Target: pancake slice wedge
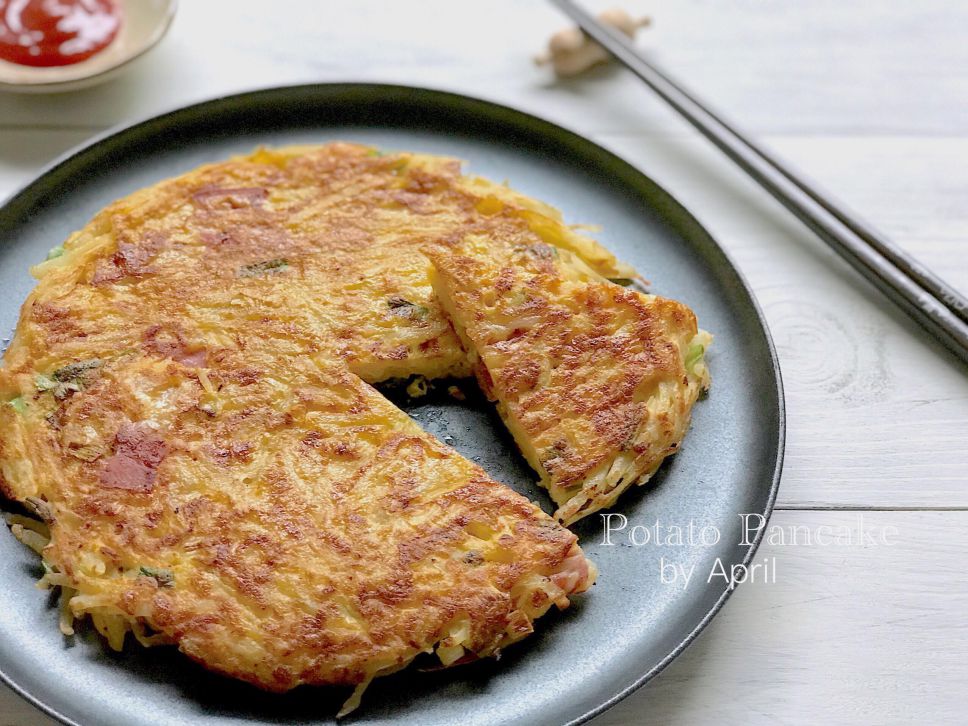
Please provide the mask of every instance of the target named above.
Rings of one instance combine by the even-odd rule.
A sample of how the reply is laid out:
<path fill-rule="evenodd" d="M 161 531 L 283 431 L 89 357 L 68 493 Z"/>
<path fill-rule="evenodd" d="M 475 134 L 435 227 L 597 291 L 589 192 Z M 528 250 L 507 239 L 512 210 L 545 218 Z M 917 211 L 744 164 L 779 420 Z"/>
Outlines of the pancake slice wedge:
<path fill-rule="evenodd" d="M 511 245 L 483 236 L 469 235 L 445 254 L 430 254 L 435 267 L 432 283 L 439 300 L 471 356 L 471 363 L 483 390 L 495 404 L 523 454 L 559 506 L 555 516 L 565 525 L 611 505 L 633 483 L 645 484 L 666 457 L 677 451 L 688 427 L 692 406 L 710 381 L 703 356 L 712 336 L 698 329 L 694 313 L 682 303 L 624 288 L 604 279 L 567 250 L 545 244 Z"/>

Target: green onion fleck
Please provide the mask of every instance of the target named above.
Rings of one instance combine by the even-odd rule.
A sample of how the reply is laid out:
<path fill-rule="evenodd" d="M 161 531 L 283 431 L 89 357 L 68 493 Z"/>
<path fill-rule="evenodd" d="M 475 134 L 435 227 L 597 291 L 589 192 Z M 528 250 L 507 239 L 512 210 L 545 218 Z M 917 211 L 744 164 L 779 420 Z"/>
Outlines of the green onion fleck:
<path fill-rule="evenodd" d="M 161 568 L 156 568 L 144 566 L 139 566 L 139 575 L 155 579 L 159 587 L 171 587 L 174 583 L 174 575 L 170 570 Z"/>
<path fill-rule="evenodd" d="M 60 384 L 59 382 L 43 374 L 37 374 L 35 377 L 35 385 L 38 390 L 42 392 L 51 390 L 57 388 Z"/>
<path fill-rule="evenodd" d="M 702 360 L 705 352 L 705 347 L 701 344 L 695 343 L 690 345 L 687 351 L 684 362 L 687 370 L 692 370 L 697 363 Z"/>
<path fill-rule="evenodd" d="M 425 317 L 430 313 L 429 309 L 425 306 L 414 303 L 399 296 L 393 296 L 387 300 L 387 304 L 391 312 L 396 315 L 409 318 L 421 318 Z"/>
<path fill-rule="evenodd" d="M 59 245 L 54 247 L 49 251 L 47 255 L 46 260 L 51 260 L 59 257 L 63 255 L 65 251 L 63 245 Z"/>
<path fill-rule="evenodd" d="M 62 400 L 72 393 L 81 391 L 91 383 L 97 371 L 104 363 L 99 359 L 90 359 L 69 364 L 57 369 L 51 375 L 39 374 L 34 375 L 34 384 L 39 392 L 51 392 L 57 400 Z"/>
<path fill-rule="evenodd" d="M 90 372 L 101 367 L 104 363 L 99 359 L 95 358 L 72 363 L 55 370 L 52 375 L 55 380 L 61 382 L 80 381 Z"/>
<path fill-rule="evenodd" d="M 241 267 L 238 272 L 239 277 L 247 278 L 282 272 L 289 268 L 287 260 L 279 258 L 252 264 Z"/>

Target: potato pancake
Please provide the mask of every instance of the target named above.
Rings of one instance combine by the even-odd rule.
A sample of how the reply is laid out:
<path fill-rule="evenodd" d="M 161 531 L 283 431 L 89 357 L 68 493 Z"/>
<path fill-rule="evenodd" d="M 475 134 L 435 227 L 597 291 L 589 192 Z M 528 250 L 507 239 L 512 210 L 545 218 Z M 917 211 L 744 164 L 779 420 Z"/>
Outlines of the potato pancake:
<path fill-rule="evenodd" d="M 26 301 L 0 377 L 0 488 L 45 521 L 13 517 L 14 532 L 44 555 L 46 585 L 62 587 L 65 633 L 73 616 L 88 615 L 113 646 L 120 649 L 129 630 L 142 644 L 171 643 L 210 668 L 277 692 L 310 683 L 364 686 L 374 677 L 403 667 L 420 653 L 435 651 L 444 665 L 493 654 L 531 632 L 533 619 L 591 585 L 595 574 L 569 531 L 421 429 L 367 384 L 399 376 L 467 374 L 467 354 L 433 296 L 424 245 L 445 247 L 470 230 L 537 240 L 547 237 L 579 251 L 607 275 L 623 271 L 610 254 L 564 225 L 553 211 L 488 182 L 462 177 L 456 161 L 405 154 L 382 156 L 363 146 L 335 144 L 257 152 L 165 181 L 111 204 L 34 270 L 40 282 Z"/>
<path fill-rule="evenodd" d="M 692 406 L 709 381 L 703 355 L 712 337 L 697 328 L 695 314 L 681 303 L 627 289 L 604 279 L 570 253 L 543 243 L 510 244 L 480 235 L 470 235 L 443 253 L 432 253 L 436 268 L 434 284 L 438 297 L 472 355 L 472 365 L 486 395 L 493 400 L 521 450 L 559 507 L 555 516 L 566 525 L 610 505 L 633 483 L 645 483 L 667 456 L 677 451 L 688 426 Z"/>

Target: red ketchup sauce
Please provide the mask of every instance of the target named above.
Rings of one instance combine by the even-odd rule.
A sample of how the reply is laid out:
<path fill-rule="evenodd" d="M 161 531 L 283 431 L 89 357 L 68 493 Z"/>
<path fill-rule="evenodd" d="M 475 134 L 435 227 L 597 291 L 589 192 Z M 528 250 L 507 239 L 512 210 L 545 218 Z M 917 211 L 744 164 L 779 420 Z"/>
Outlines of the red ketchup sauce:
<path fill-rule="evenodd" d="M 116 38 L 121 22 L 120 11 L 115 0 L 0 0 L 0 59 L 22 65 L 44 67 L 70 65 L 87 59 L 106 48 Z"/>

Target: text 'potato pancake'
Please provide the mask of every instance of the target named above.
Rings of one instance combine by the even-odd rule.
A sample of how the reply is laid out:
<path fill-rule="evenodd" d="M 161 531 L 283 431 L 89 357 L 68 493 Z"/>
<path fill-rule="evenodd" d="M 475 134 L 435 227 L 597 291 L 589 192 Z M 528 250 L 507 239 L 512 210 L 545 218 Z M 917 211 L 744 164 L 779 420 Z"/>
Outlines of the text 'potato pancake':
<path fill-rule="evenodd" d="M 432 259 L 452 254 L 472 239 L 485 238 L 501 249 L 555 249 L 597 280 L 635 275 L 596 242 L 565 225 L 556 210 L 489 181 L 463 175 L 454 159 L 403 153 L 385 154 L 351 143 L 269 149 L 207 166 L 139 191 L 106 207 L 33 270 L 40 282 L 25 302 L 0 375 L 0 488 L 39 518 L 11 517 L 14 533 L 44 556 L 44 584 L 62 588 L 62 630 L 70 633 L 72 616 L 86 615 L 115 648 L 131 633 L 141 644 L 172 643 L 209 668 L 279 692 L 304 683 L 357 685 L 349 710 L 371 678 L 400 669 L 422 652 L 435 652 L 445 666 L 490 654 L 532 632 L 532 620 L 590 586 L 596 574 L 570 533 L 532 504 L 426 433 L 369 385 L 396 378 L 470 376 L 472 361 L 432 288 Z"/>

